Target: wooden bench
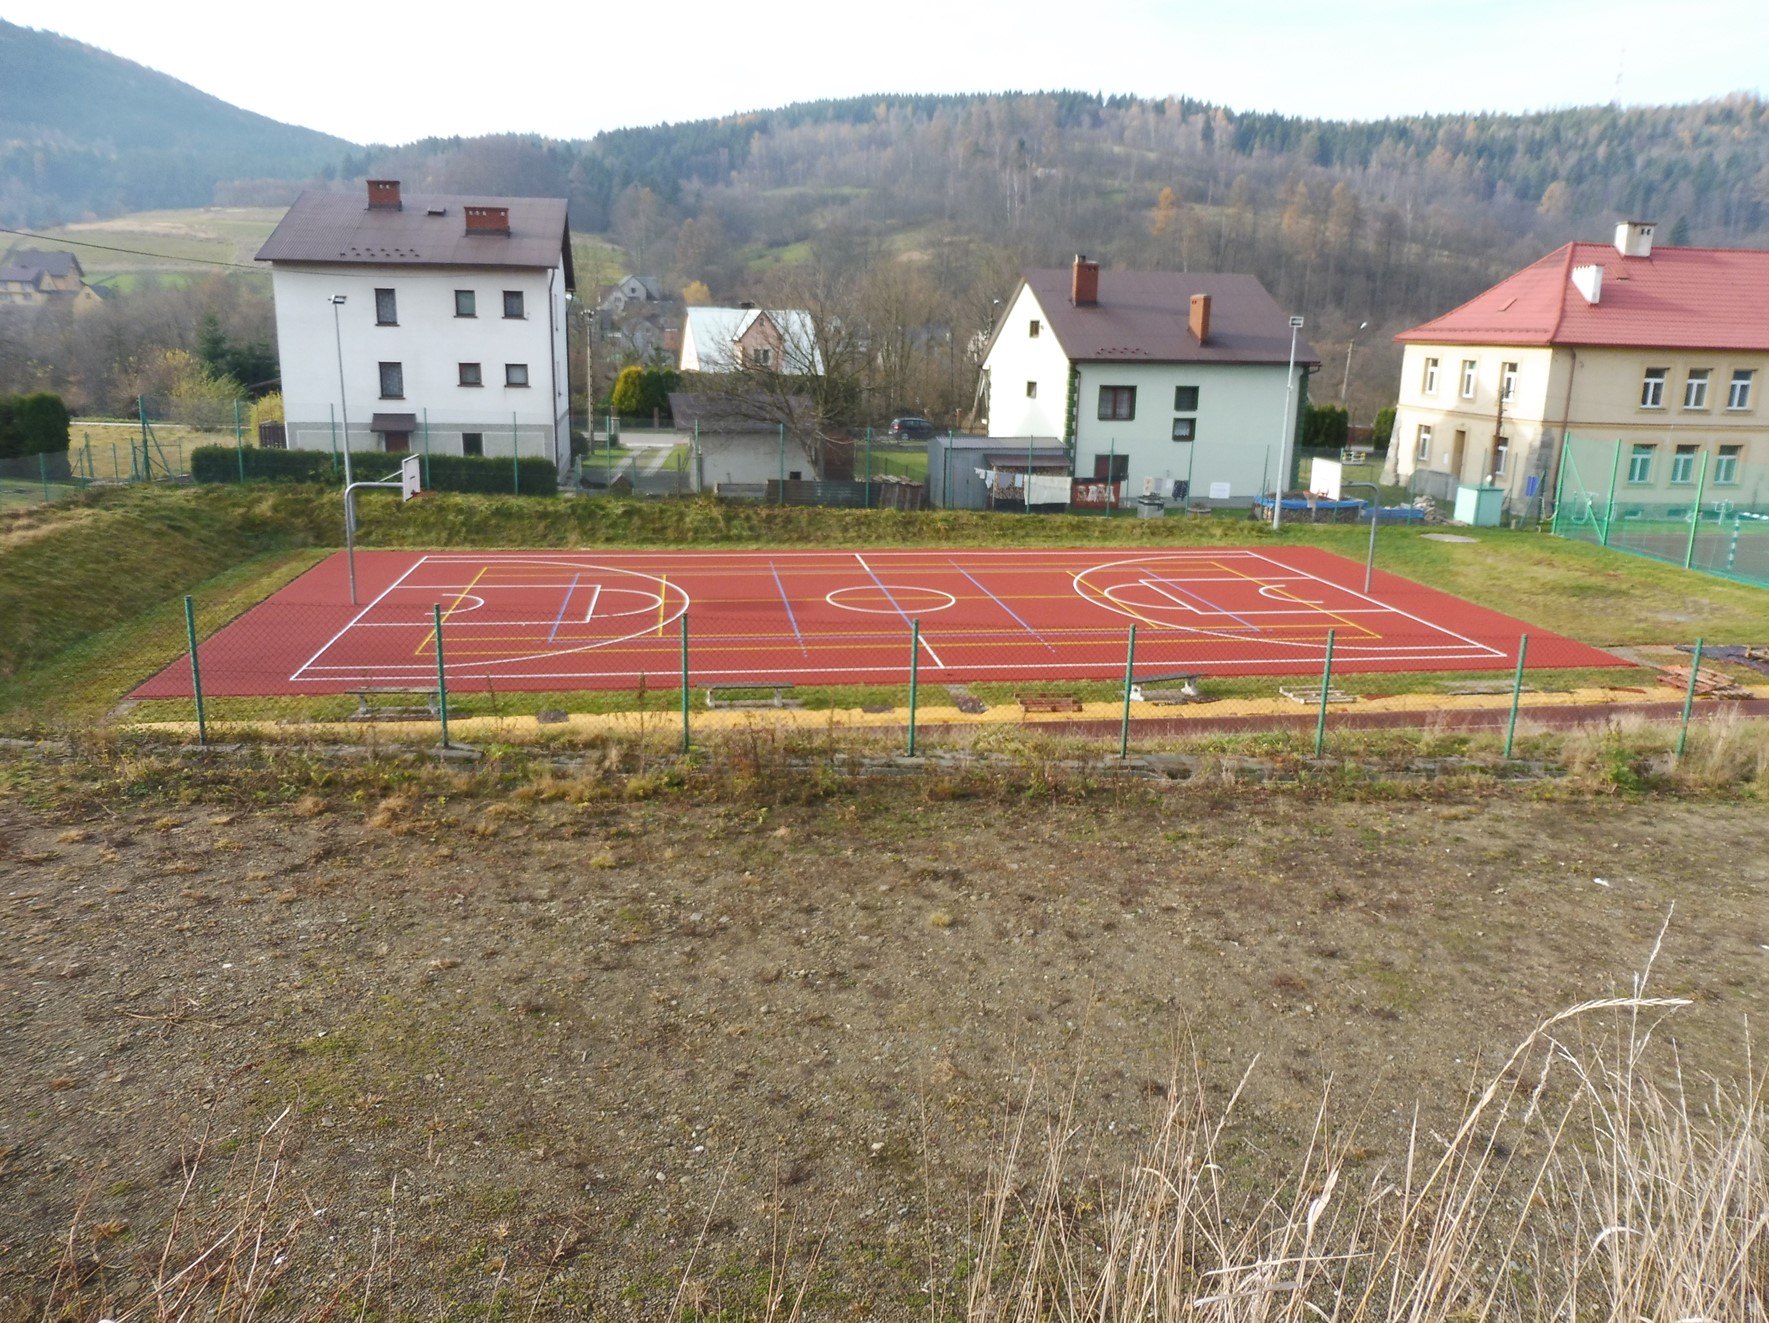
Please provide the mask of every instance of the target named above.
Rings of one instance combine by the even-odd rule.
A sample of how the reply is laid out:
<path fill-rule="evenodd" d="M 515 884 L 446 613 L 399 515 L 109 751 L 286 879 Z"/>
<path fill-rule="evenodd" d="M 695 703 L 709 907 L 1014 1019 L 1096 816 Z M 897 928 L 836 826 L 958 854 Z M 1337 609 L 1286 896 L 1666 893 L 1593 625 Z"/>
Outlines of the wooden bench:
<path fill-rule="evenodd" d="M 1081 701 L 1072 695 L 1052 693 L 1023 693 L 1016 696 L 1017 700 L 1024 713 L 1047 713 L 1078 712 L 1084 710 Z"/>
<path fill-rule="evenodd" d="M 795 687 L 792 682 L 759 682 L 746 684 L 731 683 L 708 686 L 706 690 L 706 706 L 715 709 L 742 709 L 802 707 L 802 702 L 787 697 Z M 721 698 L 722 694 L 752 694 L 770 690 L 771 699 L 753 698 Z"/>
<path fill-rule="evenodd" d="M 408 686 L 404 687 L 365 687 L 345 691 L 357 699 L 358 709 L 346 719 L 353 721 L 384 721 L 440 718 L 440 694 L 436 687 Z M 422 696 L 423 704 L 377 701 L 386 700 L 409 699 Z"/>
<path fill-rule="evenodd" d="M 1203 673 L 1187 672 L 1152 675 L 1131 680 L 1130 701 L 1174 705 L 1202 701 L 1203 697 L 1196 685 L 1205 677 Z M 1177 688 L 1167 687 L 1177 684 Z"/>

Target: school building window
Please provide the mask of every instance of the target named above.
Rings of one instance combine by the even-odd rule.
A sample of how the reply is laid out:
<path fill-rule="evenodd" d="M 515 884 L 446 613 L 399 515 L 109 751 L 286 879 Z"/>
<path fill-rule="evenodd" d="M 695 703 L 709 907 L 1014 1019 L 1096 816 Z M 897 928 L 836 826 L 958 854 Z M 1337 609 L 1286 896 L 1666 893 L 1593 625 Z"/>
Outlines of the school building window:
<path fill-rule="evenodd" d="M 1636 443 L 1632 448 L 1629 459 L 1627 481 L 1632 484 L 1641 484 L 1650 483 L 1652 476 L 1652 468 L 1656 450 L 1656 444 Z"/>
<path fill-rule="evenodd" d="M 1720 445 L 1715 461 L 1713 471 L 1713 481 L 1719 485 L 1735 485 L 1738 481 L 1738 467 L 1742 445 Z"/>
<path fill-rule="evenodd" d="M 1417 432 L 1416 457 L 1419 462 L 1430 462 L 1433 437 L 1433 428 L 1428 425 L 1419 425 Z"/>
<path fill-rule="evenodd" d="M 1655 409 L 1662 408 L 1664 404 L 1664 389 L 1667 377 L 1667 368 L 1646 368 L 1643 379 L 1640 398 L 1640 407 Z"/>

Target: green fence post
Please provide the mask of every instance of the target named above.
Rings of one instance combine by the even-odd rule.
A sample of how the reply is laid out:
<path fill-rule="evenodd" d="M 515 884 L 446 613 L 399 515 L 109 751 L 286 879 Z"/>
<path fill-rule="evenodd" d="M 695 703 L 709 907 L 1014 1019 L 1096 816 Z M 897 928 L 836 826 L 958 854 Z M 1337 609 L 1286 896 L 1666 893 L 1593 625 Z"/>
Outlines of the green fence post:
<path fill-rule="evenodd" d="M 865 508 L 871 509 L 872 505 L 872 429 L 870 425 L 866 430 L 865 439 Z"/>
<path fill-rule="evenodd" d="M 1107 518 L 1115 516 L 1115 437 L 1109 441 L 1109 459 L 1107 475 Z"/>
<path fill-rule="evenodd" d="M 779 424 L 779 489 L 780 495 L 779 504 L 784 505 L 786 500 L 785 483 L 786 479 L 785 458 L 785 431 L 784 424 Z"/>
<path fill-rule="evenodd" d="M 919 634 L 919 619 L 912 620 L 912 650 L 910 668 L 908 734 L 907 756 L 914 757 L 916 750 L 916 719 L 918 680 Z"/>
<path fill-rule="evenodd" d="M 687 614 L 685 610 L 681 618 L 681 683 L 682 753 L 687 754 L 690 750 L 690 677 L 689 654 L 689 627 Z"/>
<path fill-rule="evenodd" d="M 1680 730 L 1675 748 L 1675 757 L 1681 758 L 1685 748 L 1689 723 L 1696 691 L 1700 664 L 1703 652 L 1703 639 L 1698 638 L 1695 643 L 1690 670 L 1690 676 L 1682 710 Z"/>
<path fill-rule="evenodd" d="M 1123 715 L 1121 725 L 1120 759 L 1127 758 L 1131 707 L 1131 697 L 1136 639 L 1136 626 L 1133 622 L 1129 627 L 1124 684 Z"/>
<path fill-rule="evenodd" d="M 1511 759 L 1525 666 L 1528 637 L 1527 633 L 1520 636 L 1513 690 L 1502 758 L 1507 760 Z"/>
<path fill-rule="evenodd" d="M 237 398 L 234 402 L 236 439 L 236 458 L 238 462 L 239 480 L 243 484 L 245 480 L 245 469 L 243 457 L 243 439 L 241 413 L 240 408 L 241 403 Z"/>
<path fill-rule="evenodd" d="M 1563 432 L 1560 450 L 1560 461 L 1556 479 L 1554 498 L 1554 514 L 1550 524 L 1550 533 L 1559 536 L 1561 529 L 1561 516 L 1568 463 L 1570 456 L 1571 437 L 1570 432 Z"/>
<path fill-rule="evenodd" d="M 113 464 L 112 475 L 112 479 L 120 481 L 121 477 L 120 465 L 117 453 L 117 445 L 113 442 L 111 446 Z"/>
<path fill-rule="evenodd" d="M 422 481 L 426 490 L 432 489 L 432 482 L 430 470 L 430 441 L 428 428 L 427 407 L 423 411 L 422 427 L 423 465 Z"/>
<path fill-rule="evenodd" d="M 519 449 L 519 436 L 517 420 L 517 414 L 512 412 L 512 452 L 513 494 L 520 494 Z"/>
<path fill-rule="evenodd" d="M 189 594 L 184 597 L 185 614 L 195 705 L 196 710 L 200 745 L 206 745 L 206 714 L 200 674 L 193 599 Z"/>
<path fill-rule="evenodd" d="M 1335 634 L 1334 629 L 1328 629 L 1321 685 L 1321 692 L 1315 743 L 1315 758 L 1323 756 L 1327 714 L 1331 684 L 1331 674 Z"/>
<path fill-rule="evenodd" d="M 1619 437 L 1615 443 L 1615 451 L 1603 525 L 1600 531 L 1600 545 L 1607 547 L 1614 513 L 1616 491 L 1619 480 L 1623 443 Z"/>
<path fill-rule="evenodd" d="M 1692 566 L 1699 527 L 1700 509 L 1705 489 L 1705 481 L 1709 455 L 1705 448 L 1701 454 L 1696 490 L 1690 512 L 1690 528 L 1683 565 L 1686 570 Z"/>
<path fill-rule="evenodd" d="M 442 625 L 443 616 L 440 604 L 435 604 L 433 608 L 435 648 L 437 673 L 438 713 L 440 724 L 440 747 L 446 749 L 450 747 L 448 728 L 448 701 L 447 697 Z"/>

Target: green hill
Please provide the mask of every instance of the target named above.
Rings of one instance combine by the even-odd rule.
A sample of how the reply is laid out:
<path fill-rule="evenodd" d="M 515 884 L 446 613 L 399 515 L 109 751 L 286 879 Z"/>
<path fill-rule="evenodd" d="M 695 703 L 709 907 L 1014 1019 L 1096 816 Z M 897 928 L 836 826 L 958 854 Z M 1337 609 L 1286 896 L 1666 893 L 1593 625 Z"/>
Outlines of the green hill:
<path fill-rule="evenodd" d="M 242 110 L 166 75 L 69 38 L 0 21 L 0 225 L 29 226 L 132 211 L 209 205 L 217 200 L 217 186 L 268 180 L 309 180 L 331 170 L 353 146 L 343 140 Z"/>

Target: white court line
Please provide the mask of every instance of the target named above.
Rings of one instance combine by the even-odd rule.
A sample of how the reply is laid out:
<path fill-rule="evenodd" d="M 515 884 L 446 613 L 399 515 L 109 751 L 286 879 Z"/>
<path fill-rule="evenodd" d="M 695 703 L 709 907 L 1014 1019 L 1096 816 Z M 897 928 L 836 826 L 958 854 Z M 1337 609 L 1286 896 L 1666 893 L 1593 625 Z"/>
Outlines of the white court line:
<path fill-rule="evenodd" d="M 1285 567 L 1293 573 L 1297 573 L 1310 580 L 1347 593 L 1361 600 L 1372 603 L 1383 608 L 1389 613 L 1402 617 L 1444 636 L 1454 639 L 1490 657 L 1503 657 L 1509 655 L 1503 651 L 1478 642 L 1445 627 L 1389 605 L 1355 590 L 1331 582 L 1306 571 L 1298 571 L 1293 567 Z M 1272 564 L 1282 564 L 1272 560 Z"/>
<path fill-rule="evenodd" d="M 602 591 L 602 586 L 599 580 L 595 584 L 588 608 L 583 618 L 583 623 L 587 623 L 593 618 L 596 606 Z"/>
<path fill-rule="evenodd" d="M 860 553 L 856 552 L 853 557 L 871 577 L 881 592 L 907 623 L 914 625 L 913 620 L 891 594 L 891 590 L 880 578 Z M 916 633 L 919 644 L 928 654 L 938 669 L 945 669 L 945 665 L 926 638 L 917 628 Z"/>
<path fill-rule="evenodd" d="M 299 680 L 304 672 L 310 667 L 366 615 L 399 586 L 405 578 L 414 573 L 423 562 L 421 558 L 412 564 L 371 602 L 365 605 L 355 617 L 341 628 L 289 677 L 291 683 Z M 410 624 L 401 628 L 413 628 Z"/>

